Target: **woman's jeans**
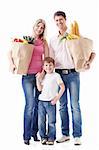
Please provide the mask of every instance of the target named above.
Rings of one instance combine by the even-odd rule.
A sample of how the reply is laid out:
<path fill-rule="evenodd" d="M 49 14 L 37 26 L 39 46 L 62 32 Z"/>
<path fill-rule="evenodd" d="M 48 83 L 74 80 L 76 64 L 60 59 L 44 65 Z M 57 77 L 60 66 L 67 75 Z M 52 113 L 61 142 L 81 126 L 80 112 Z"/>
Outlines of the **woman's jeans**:
<path fill-rule="evenodd" d="M 38 108 L 38 120 L 39 132 L 41 139 L 47 139 L 49 141 L 54 141 L 56 138 L 56 105 L 52 105 L 51 102 L 47 101 L 39 101 Z M 46 116 L 48 116 L 48 126 L 46 131 L 46 122 L 47 124 Z"/>
<path fill-rule="evenodd" d="M 36 79 L 35 74 L 32 74 L 28 75 L 23 75 L 22 78 L 22 85 L 24 92 L 25 98 L 25 102 L 24 117 L 24 131 L 23 136 L 24 140 L 30 140 L 32 135 L 32 137 L 35 137 L 37 135 L 38 129 L 38 97 L 39 93 L 36 86 Z"/>
<path fill-rule="evenodd" d="M 73 133 L 73 137 L 78 137 L 82 136 L 82 121 L 80 108 L 79 99 L 80 86 L 80 82 L 79 73 L 75 71 L 76 72 L 67 73 L 69 74 L 64 74 L 60 73 L 61 76 L 64 82 L 65 86 L 65 91 L 60 100 L 60 108 L 61 124 L 62 134 L 68 136 L 69 136 L 70 132 L 69 134 L 69 122 L 68 105 L 68 97 L 67 90 L 69 91 L 70 101 L 71 110 L 72 116 L 72 121 Z"/>

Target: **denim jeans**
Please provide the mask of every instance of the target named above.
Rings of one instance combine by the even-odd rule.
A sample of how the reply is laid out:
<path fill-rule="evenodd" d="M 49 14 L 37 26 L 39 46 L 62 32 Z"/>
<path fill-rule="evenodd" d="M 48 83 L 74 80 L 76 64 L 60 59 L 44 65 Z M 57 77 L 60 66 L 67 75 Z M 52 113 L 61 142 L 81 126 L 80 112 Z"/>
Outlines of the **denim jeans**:
<path fill-rule="evenodd" d="M 24 92 L 25 98 L 25 102 L 24 117 L 24 131 L 23 136 L 24 140 L 30 140 L 32 135 L 34 138 L 37 134 L 38 130 L 38 97 L 39 93 L 36 87 L 36 81 L 35 74 L 31 74 L 29 75 L 23 75 L 22 78 L 22 85 Z"/>
<path fill-rule="evenodd" d="M 79 101 L 80 86 L 80 82 L 79 73 L 77 72 L 71 72 L 73 73 L 65 74 L 60 73 L 62 74 L 60 74 L 64 82 L 65 86 L 65 91 L 61 98 L 60 99 L 60 110 L 61 124 L 62 134 L 68 136 L 69 136 L 70 132 L 69 134 L 69 122 L 68 105 L 68 97 L 67 90 L 69 90 L 70 102 L 72 116 L 72 120 L 73 134 L 72 132 L 73 136 L 74 137 L 78 137 L 82 136 L 82 122 L 80 106 Z"/>
<path fill-rule="evenodd" d="M 53 141 L 56 139 L 56 105 L 52 105 L 51 102 L 45 101 L 47 102 L 43 101 L 39 101 L 38 108 L 38 122 L 39 132 L 41 139 L 45 139 Z M 46 132 L 46 115 L 48 115 L 48 129 Z"/>

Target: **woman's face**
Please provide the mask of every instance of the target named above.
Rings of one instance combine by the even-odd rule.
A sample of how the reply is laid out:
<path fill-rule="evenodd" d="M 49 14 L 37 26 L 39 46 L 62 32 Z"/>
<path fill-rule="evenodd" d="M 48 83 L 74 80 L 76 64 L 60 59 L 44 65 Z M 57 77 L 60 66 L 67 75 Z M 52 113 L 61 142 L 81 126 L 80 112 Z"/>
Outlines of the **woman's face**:
<path fill-rule="evenodd" d="M 36 36 L 40 36 L 44 31 L 45 29 L 45 25 L 42 23 L 38 23 L 38 24 L 34 26 L 34 32 Z"/>

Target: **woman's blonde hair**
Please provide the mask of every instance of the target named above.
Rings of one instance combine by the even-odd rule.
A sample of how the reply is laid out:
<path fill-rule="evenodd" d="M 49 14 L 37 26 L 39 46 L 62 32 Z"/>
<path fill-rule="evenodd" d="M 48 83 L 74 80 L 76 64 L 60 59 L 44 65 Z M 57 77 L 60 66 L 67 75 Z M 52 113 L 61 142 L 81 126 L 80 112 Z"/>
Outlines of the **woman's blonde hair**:
<path fill-rule="evenodd" d="M 33 27 L 34 30 L 34 27 L 38 25 L 40 23 L 44 24 L 44 30 L 40 36 L 41 39 L 44 39 L 46 30 L 46 25 L 45 20 L 41 19 L 38 19 L 35 23 Z"/>

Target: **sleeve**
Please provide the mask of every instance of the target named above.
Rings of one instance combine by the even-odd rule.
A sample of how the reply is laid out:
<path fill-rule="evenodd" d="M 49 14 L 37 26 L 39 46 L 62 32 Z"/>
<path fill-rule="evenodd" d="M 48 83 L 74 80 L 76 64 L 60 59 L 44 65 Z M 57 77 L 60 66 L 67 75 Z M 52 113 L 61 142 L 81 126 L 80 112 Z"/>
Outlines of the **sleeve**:
<path fill-rule="evenodd" d="M 57 73 L 56 80 L 58 85 L 62 84 L 63 82 L 62 78 L 61 78 L 60 74 Z"/>

